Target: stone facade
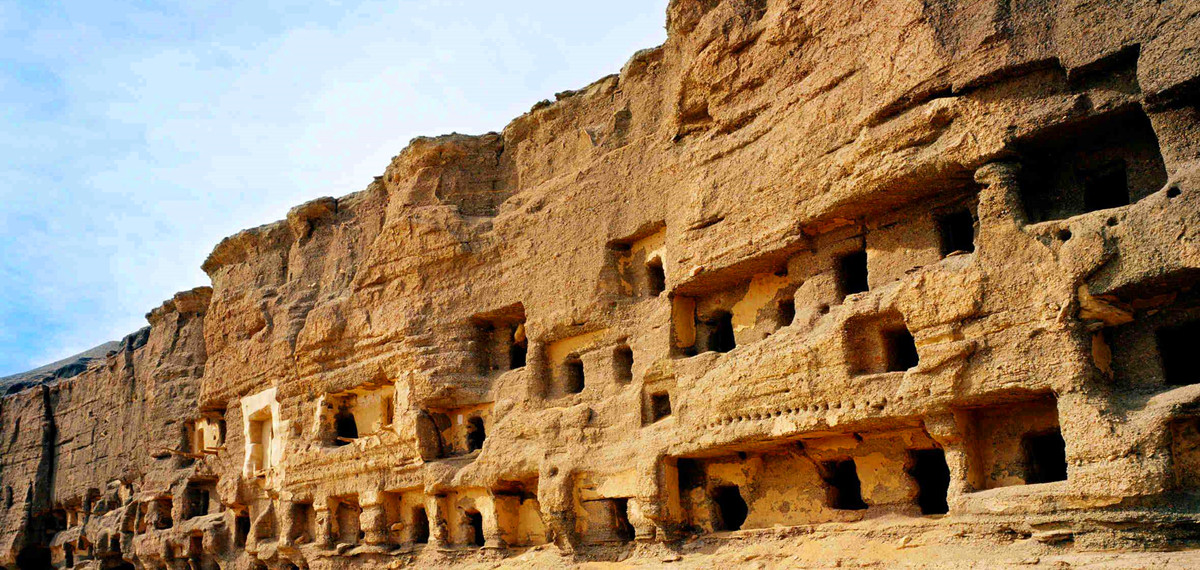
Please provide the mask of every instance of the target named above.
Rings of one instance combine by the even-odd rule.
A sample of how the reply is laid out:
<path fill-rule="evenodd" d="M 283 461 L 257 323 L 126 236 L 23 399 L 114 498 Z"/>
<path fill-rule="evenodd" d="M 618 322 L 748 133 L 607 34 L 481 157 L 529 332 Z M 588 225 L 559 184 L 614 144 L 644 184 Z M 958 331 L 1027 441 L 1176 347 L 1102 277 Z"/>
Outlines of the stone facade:
<path fill-rule="evenodd" d="M 620 560 L 629 565 L 959 566 L 1110 562 L 1121 567 L 1200 564 L 1192 550 L 1200 536 L 1200 368 L 1188 355 L 1200 342 L 1200 4 L 1186 0 L 951 1 L 673 0 L 666 44 L 634 55 L 620 73 L 538 105 L 496 134 L 415 139 L 365 191 L 299 205 L 284 219 L 222 240 L 204 264 L 212 285 L 180 294 L 148 314 L 149 326 L 74 374 L 14 386 L 0 403 L 0 567 L 268 569 L 469 565 L 551 566 Z"/>

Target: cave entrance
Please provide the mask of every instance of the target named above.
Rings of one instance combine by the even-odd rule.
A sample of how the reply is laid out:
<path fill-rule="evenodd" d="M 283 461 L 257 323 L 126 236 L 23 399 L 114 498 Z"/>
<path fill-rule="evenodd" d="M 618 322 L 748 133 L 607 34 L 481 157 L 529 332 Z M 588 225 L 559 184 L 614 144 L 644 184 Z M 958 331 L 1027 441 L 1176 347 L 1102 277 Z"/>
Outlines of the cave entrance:
<path fill-rule="evenodd" d="M 741 494 L 739 487 L 735 485 L 726 485 L 715 488 L 713 494 L 713 500 L 716 505 L 719 516 L 718 530 L 735 531 L 741 529 L 748 515 L 748 506 Z"/>

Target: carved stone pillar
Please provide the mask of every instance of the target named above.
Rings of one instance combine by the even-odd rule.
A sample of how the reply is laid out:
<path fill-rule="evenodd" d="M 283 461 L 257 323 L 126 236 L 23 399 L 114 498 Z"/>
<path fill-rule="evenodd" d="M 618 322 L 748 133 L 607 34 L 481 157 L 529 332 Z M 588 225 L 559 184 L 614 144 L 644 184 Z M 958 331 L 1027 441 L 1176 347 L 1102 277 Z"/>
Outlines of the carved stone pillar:
<path fill-rule="evenodd" d="M 362 509 L 359 519 L 361 528 L 364 534 L 364 543 L 371 545 L 380 545 L 389 543 L 389 534 L 386 522 L 386 514 L 381 495 L 376 492 L 365 492 L 360 497 L 360 502 Z"/>
<path fill-rule="evenodd" d="M 430 527 L 430 538 L 435 545 L 440 548 L 445 548 L 450 546 L 451 540 L 448 527 L 447 518 L 447 499 L 443 496 L 435 496 L 427 501 L 427 511 Z"/>
<path fill-rule="evenodd" d="M 336 501 L 328 499 L 316 499 L 313 506 L 316 530 L 316 535 L 314 539 L 315 544 L 323 548 L 333 548 L 335 540 L 335 519 Z"/>
<path fill-rule="evenodd" d="M 1013 162 L 993 162 L 985 165 L 976 170 L 974 178 L 977 183 L 984 185 L 979 196 L 978 215 L 981 233 L 990 228 L 1003 227 L 1008 228 L 1025 225 L 1028 221 L 1021 196 L 1019 180 L 1020 164 Z"/>

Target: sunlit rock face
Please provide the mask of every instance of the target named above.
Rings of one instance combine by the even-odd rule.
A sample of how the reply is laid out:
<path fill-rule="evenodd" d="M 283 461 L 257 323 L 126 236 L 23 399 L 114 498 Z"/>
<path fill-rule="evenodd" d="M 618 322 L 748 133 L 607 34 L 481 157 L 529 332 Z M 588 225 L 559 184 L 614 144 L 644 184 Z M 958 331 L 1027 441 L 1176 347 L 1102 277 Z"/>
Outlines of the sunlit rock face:
<path fill-rule="evenodd" d="M 1121 567 L 1197 566 L 1200 474 L 1200 99 L 1200 8 L 1194 2 L 675 0 L 668 9 L 666 44 L 634 55 L 620 73 L 538 105 L 497 133 L 416 139 L 362 192 L 300 204 L 283 220 L 225 238 L 204 264 L 212 285 L 179 294 L 148 314 L 149 327 L 98 355 L 12 385 L 0 403 L 0 568 L 345 569 L 468 565 L 550 567 L 605 560 L 633 566 L 956 567 L 1105 563 Z"/>

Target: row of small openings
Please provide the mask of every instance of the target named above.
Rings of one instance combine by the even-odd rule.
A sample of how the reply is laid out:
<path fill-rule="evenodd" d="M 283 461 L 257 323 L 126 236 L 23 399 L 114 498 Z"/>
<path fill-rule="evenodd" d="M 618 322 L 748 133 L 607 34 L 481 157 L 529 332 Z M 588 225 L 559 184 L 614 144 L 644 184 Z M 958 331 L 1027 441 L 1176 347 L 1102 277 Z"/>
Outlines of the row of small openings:
<path fill-rule="evenodd" d="M 577 394 L 582 392 L 586 386 L 586 373 L 583 361 L 578 354 L 570 354 L 563 362 L 560 368 L 560 375 L 564 394 Z M 619 384 L 629 384 L 633 379 L 633 373 L 634 355 L 632 349 L 628 346 L 623 344 L 618 346 L 613 350 L 612 361 L 614 377 Z"/>
<path fill-rule="evenodd" d="M 929 516 L 948 513 L 947 495 L 950 481 L 950 474 L 943 450 L 939 449 L 910 450 L 912 466 L 908 471 L 918 487 L 917 503 L 922 513 Z M 824 462 L 819 467 L 826 488 L 827 505 L 834 510 L 863 510 L 869 508 L 862 496 L 861 485 L 855 461 L 848 458 Z M 737 485 L 723 485 L 715 488 L 712 493 L 712 499 L 717 508 L 716 530 L 740 530 L 748 515 L 748 506 Z"/>

